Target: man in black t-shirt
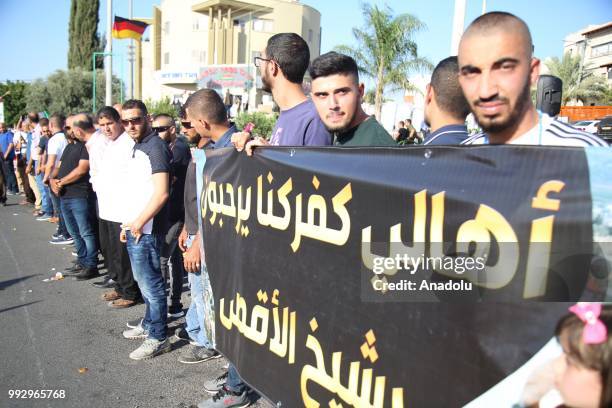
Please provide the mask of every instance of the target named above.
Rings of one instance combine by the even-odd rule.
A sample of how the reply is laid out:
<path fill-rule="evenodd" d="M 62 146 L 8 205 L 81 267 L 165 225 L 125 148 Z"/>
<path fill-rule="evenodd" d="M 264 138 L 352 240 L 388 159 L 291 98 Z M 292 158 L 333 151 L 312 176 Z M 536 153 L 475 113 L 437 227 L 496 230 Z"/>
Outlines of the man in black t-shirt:
<path fill-rule="evenodd" d="M 61 210 L 68 231 L 73 238 L 80 268 L 74 268 L 75 280 L 86 280 L 99 276 L 97 265 L 98 246 L 93 223 L 91 186 L 89 182 L 89 156 L 85 144 L 75 138 L 73 127 L 74 115 L 68 119 L 65 129 L 69 141 L 62 154 L 59 164 L 54 171 L 50 180 L 50 187 L 55 194 L 60 197 Z"/>
<path fill-rule="evenodd" d="M 183 316 L 183 306 L 181 302 L 181 296 L 185 271 L 181 254 L 178 248 L 178 238 L 183 228 L 184 220 L 184 207 L 183 200 L 187 168 L 191 160 L 191 155 L 188 144 L 177 136 L 175 122 L 171 116 L 164 114 L 154 115 L 152 130 L 158 134 L 160 138 L 166 142 L 172 154 L 170 186 L 170 195 L 168 201 L 168 215 L 169 227 L 162 245 L 160 253 L 160 264 L 164 279 L 170 283 L 170 303 L 168 313 L 169 317 L 178 318 Z"/>

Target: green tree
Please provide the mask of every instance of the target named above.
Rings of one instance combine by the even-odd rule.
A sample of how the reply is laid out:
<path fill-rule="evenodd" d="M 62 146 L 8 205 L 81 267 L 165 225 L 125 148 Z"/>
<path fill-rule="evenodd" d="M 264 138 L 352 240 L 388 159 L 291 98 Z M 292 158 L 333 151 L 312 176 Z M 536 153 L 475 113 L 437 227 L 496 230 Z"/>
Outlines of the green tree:
<path fill-rule="evenodd" d="M 147 108 L 149 114 L 151 115 L 166 114 L 171 116 L 176 119 L 178 113 L 175 107 L 168 96 L 165 96 L 161 100 L 155 101 L 148 99 L 144 101 Z"/>
<path fill-rule="evenodd" d="M 573 100 L 579 100 L 585 103 L 589 101 L 596 101 L 604 98 L 606 92 L 608 87 L 604 78 L 595 76 L 587 72 L 581 66 L 581 60 L 580 56 L 576 56 L 566 53 L 560 61 L 558 57 L 549 58 L 545 63 L 549 70 L 550 74 L 560 78 L 563 82 L 562 91 L 562 104 L 564 105 Z"/>
<path fill-rule="evenodd" d="M 3 96 L 5 121 L 8 125 L 16 124 L 19 120 L 20 116 L 26 113 L 26 109 L 25 96 L 29 86 L 27 83 L 20 81 L 8 81 L 5 83 L 0 83 L 0 97 Z"/>
<path fill-rule="evenodd" d="M 235 118 L 236 127 L 240 130 L 244 129 L 247 123 L 253 123 L 254 127 L 252 133 L 253 136 L 259 136 L 268 139 L 271 137 L 273 129 L 277 119 L 277 114 L 267 114 L 260 112 L 242 112 Z"/>
<path fill-rule="evenodd" d="M 411 91 L 419 90 L 408 79 L 409 75 L 415 71 L 430 70 L 434 67 L 426 58 L 419 57 L 417 44 L 413 39 L 415 33 L 425 29 L 425 25 L 415 16 L 408 14 L 402 14 L 395 16 L 389 6 L 383 9 L 364 3 L 362 7 L 366 25 L 363 29 L 353 28 L 353 34 L 357 43 L 356 48 L 345 45 L 337 46 L 336 50 L 351 56 L 356 60 L 361 73 L 375 80 L 375 94 L 374 101 L 376 116 L 379 120 L 385 92 L 393 92 L 402 90 Z"/>
<path fill-rule="evenodd" d="M 26 110 L 45 111 L 50 113 L 59 112 L 66 114 L 93 110 L 93 89 L 92 72 L 76 69 L 65 71 L 59 70 L 51 74 L 45 80 L 40 79 L 33 82 L 26 93 Z M 105 76 L 103 71 L 96 71 L 96 104 L 97 108 L 104 106 L 105 92 Z M 113 77 L 113 101 L 119 101 L 121 94 L 121 84 L 119 78 Z"/>
<path fill-rule="evenodd" d="M 86 70 L 90 69 L 92 54 L 99 51 L 102 43 L 97 33 L 99 19 L 98 15 L 99 7 L 99 0 L 71 0 L 69 33 L 68 69 L 75 69 L 80 68 Z M 100 59 L 96 61 L 96 67 L 101 68 L 103 61 Z"/>

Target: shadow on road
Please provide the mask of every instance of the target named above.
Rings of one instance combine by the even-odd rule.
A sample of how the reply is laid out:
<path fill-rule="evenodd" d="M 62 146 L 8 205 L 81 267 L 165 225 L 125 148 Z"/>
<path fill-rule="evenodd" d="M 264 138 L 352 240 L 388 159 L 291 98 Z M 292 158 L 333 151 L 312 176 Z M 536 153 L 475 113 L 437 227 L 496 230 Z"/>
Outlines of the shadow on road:
<path fill-rule="evenodd" d="M 32 302 L 31 302 L 23 304 L 24 305 L 15 306 L 3 309 L 0 309 L 0 314 L 4 312 L 5 312 L 23 307 L 24 307 L 41 302 L 41 300 L 36 301 Z"/>
<path fill-rule="evenodd" d="M 0 282 L 0 290 L 4 290 L 6 288 L 35 276 L 37 276 L 40 274 L 33 274 L 27 276 L 8 280 Z"/>

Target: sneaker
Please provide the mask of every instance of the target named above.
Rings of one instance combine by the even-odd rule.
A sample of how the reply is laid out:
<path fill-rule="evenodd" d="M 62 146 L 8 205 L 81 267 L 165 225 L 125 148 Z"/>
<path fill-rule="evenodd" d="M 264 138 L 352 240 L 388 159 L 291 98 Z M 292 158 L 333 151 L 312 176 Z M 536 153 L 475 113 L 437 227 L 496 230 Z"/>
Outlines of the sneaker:
<path fill-rule="evenodd" d="M 131 328 L 135 328 L 141 326 L 142 324 L 142 318 L 137 318 L 139 319 L 134 319 L 129 321 L 126 323 L 127 327 Z"/>
<path fill-rule="evenodd" d="M 51 219 L 51 216 L 46 214 L 39 215 L 41 216 L 36 217 L 36 221 L 47 221 Z"/>
<path fill-rule="evenodd" d="M 66 276 L 73 276 L 81 274 L 83 272 L 84 268 L 83 266 L 79 264 L 75 264 L 73 267 L 69 268 L 68 268 L 62 273 Z"/>
<path fill-rule="evenodd" d="M 186 330 L 184 327 L 181 327 L 176 329 L 174 336 L 177 340 L 188 341 L 191 345 L 196 346 L 200 346 L 198 343 L 191 339 Z"/>
<path fill-rule="evenodd" d="M 128 339 L 137 339 L 146 338 L 148 335 L 148 331 L 143 328 L 141 324 L 140 323 L 137 327 L 127 330 L 123 331 L 123 336 Z"/>
<path fill-rule="evenodd" d="M 67 238 L 61 235 L 60 236 L 49 241 L 50 244 L 59 245 L 65 245 L 69 244 L 73 242 L 73 239 L 71 238 Z"/>
<path fill-rule="evenodd" d="M 134 360 L 139 360 L 151 358 L 160 354 L 168 352 L 171 350 L 171 344 L 167 338 L 161 341 L 154 339 L 146 339 L 142 344 L 142 345 L 132 352 L 129 357 Z"/>
<path fill-rule="evenodd" d="M 108 289 L 115 288 L 116 286 L 116 282 L 112 279 L 107 276 L 101 281 L 91 283 L 95 287 L 102 289 Z"/>
<path fill-rule="evenodd" d="M 223 387 L 227 380 L 228 376 L 228 372 L 226 369 L 222 374 L 211 380 L 205 381 L 203 386 L 205 391 L 213 395 L 219 392 Z"/>
<path fill-rule="evenodd" d="M 247 391 L 246 389 L 241 393 L 236 393 L 231 391 L 224 387 L 222 387 L 216 394 L 209 399 L 201 402 L 196 406 L 199 408 L 241 408 L 250 406 L 250 401 L 247 395 Z"/>
<path fill-rule="evenodd" d="M 62 237 L 62 235 L 56 232 L 57 233 L 53 233 L 52 235 L 52 239 L 57 239 L 61 237 Z"/>
<path fill-rule="evenodd" d="M 78 254 L 75 252 L 71 252 L 71 255 L 75 257 L 78 257 Z"/>
<path fill-rule="evenodd" d="M 207 348 L 202 346 L 191 346 L 187 351 L 183 353 L 179 356 L 178 361 L 185 364 L 194 364 L 207 361 L 212 359 L 219 358 L 220 354 L 216 350 Z"/>
<path fill-rule="evenodd" d="M 168 308 L 168 315 L 167 313 L 168 318 L 179 318 L 184 316 L 185 314 L 182 309 L 182 305 L 178 305 L 180 306 L 172 306 Z"/>

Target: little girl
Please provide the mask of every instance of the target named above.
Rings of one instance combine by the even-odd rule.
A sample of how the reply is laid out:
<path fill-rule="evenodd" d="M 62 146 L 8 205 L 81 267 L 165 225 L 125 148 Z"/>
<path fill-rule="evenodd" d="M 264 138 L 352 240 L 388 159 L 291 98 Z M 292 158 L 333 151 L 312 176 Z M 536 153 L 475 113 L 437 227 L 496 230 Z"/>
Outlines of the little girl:
<path fill-rule="evenodd" d="M 579 303 L 569 308 L 571 313 L 563 317 L 557 325 L 556 336 L 565 353 L 557 359 L 555 366 L 555 387 L 563 398 L 564 406 L 576 408 L 612 408 L 612 335 L 612 305 L 603 305 L 596 303 Z"/>

